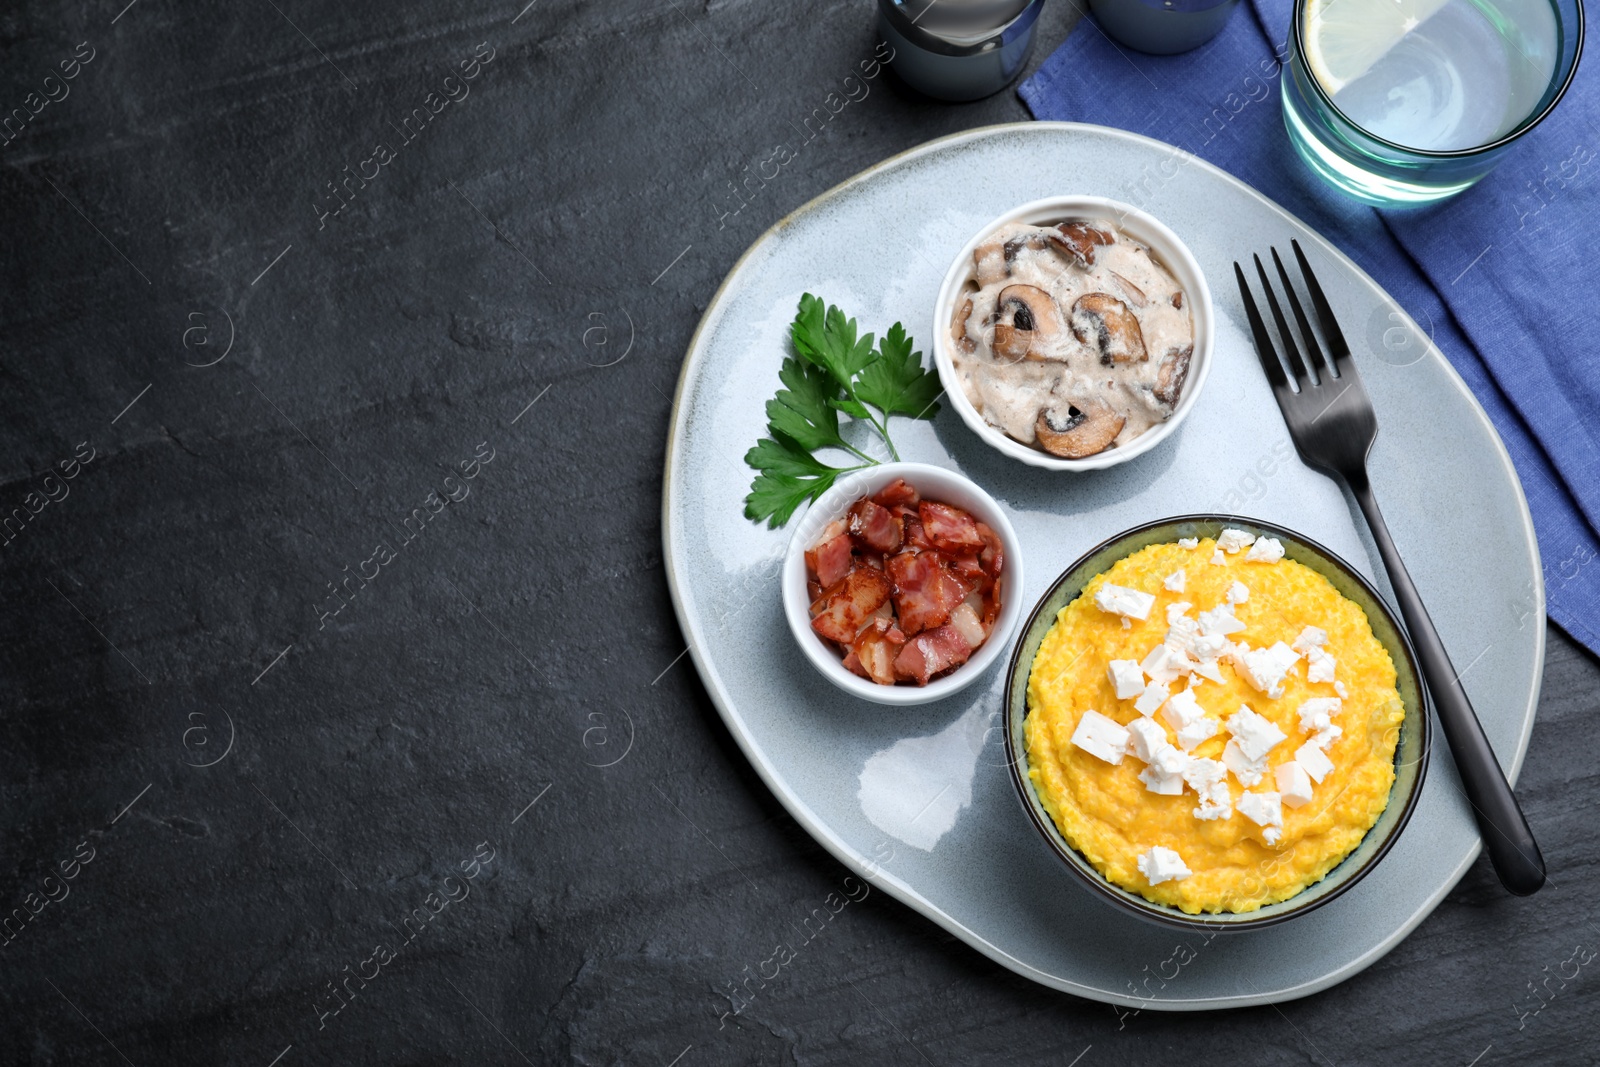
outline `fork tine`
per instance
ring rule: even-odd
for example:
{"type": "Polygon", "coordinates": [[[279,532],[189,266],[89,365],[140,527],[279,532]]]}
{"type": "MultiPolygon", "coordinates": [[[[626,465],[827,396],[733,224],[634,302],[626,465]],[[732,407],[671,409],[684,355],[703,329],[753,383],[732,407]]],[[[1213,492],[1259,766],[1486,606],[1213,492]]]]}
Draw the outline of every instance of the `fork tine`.
{"type": "Polygon", "coordinates": [[[1318,317],[1323,334],[1327,339],[1335,370],[1341,376],[1347,373],[1355,373],[1355,368],[1350,356],[1350,351],[1324,292],[1312,270],[1306,256],[1297,240],[1292,239],[1291,243],[1318,317]]]}
{"type": "Polygon", "coordinates": [[[1310,385],[1306,368],[1302,360],[1293,336],[1278,300],[1269,280],[1259,255],[1254,255],[1253,259],[1271,311],[1284,346],[1289,365],[1297,384],[1302,391],[1310,385]]]}
{"type": "Polygon", "coordinates": [[[1271,255],[1295,319],[1304,341],[1309,362],[1315,368],[1318,380],[1325,380],[1330,374],[1320,346],[1316,338],[1304,309],[1277,250],[1274,246],[1271,250],[1271,255]]]}
{"type": "Polygon", "coordinates": [[[1240,264],[1236,260],[1234,264],[1237,281],[1260,361],[1275,394],[1281,398],[1282,394],[1290,391],[1286,376],[1240,264]]]}

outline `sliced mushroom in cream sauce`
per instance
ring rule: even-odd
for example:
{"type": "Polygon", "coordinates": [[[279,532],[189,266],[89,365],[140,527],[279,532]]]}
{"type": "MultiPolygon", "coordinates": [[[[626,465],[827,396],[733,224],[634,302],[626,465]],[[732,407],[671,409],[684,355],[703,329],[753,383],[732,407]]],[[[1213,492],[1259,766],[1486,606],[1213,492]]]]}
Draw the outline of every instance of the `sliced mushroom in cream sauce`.
{"type": "Polygon", "coordinates": [[[1193,350],[1193,325],[1188,300],[1174,276],[1146,247],[1103,219],[1070,219],[1052,227],[1013,223],[1000,228],[974,251],[974,277],[958,297],[951,325],[955,367],[964,392],[986,421],[1020,442],[1066,458],[1080,458],[1127,443],[1171,416],[1181,396],[1193,350]]]}

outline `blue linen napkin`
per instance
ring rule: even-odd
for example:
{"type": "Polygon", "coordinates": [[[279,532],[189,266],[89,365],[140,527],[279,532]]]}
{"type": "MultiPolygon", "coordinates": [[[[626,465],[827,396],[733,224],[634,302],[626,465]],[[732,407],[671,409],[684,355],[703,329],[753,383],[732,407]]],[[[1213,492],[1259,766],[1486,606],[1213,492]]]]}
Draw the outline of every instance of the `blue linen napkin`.
{"type": "MultiPolygon", "coordinates": [[[[1283,125],[1278,79],[1291,12],[1291,0],[1248,0],[1219,37],[1189,53],[1154,57],[1115,45],[1087,14],[1068,39],[1018,91],[1036,119],[1089,122],[1132,130],[1176,145],[1228,171],[1268,195],[1331,240],[1388,290],[1433,339],[1484,407],[1510,452],[1532,511],[1541,552],[1549,617],[1594,653],[1600,650],[1600,390],[1600,288],[1584,255],[1600,235],[1600,73],[1583,67],[1559,108],[1475,187],[1441,205],[1406,211],[1381,211],[1359,204],[1321,183],[1295,155],[1283,125]]],[[[1354,345],[1363,337],[1360,325],[1345,324],[1354,345]]]]}

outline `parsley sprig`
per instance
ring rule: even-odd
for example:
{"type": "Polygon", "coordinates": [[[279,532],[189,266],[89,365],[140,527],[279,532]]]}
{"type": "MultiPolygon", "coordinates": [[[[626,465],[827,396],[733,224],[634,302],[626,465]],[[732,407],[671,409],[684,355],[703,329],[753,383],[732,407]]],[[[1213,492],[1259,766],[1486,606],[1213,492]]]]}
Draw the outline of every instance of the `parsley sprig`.
{"type": "Polygon", "coordinates": [[[846,441],[840,432],[839,413],[870,424],[895,461],[900,458],[887,429],[892,414],[930,420],[938,413],[937,399],[942,393],[937,373],[922,366],[921,354],[897,321],[876,344],[873,333],[858,336],[856,320],[846,318],[841,310],[808,293],[803,295],[789,334],[794,355],[785,357],[778,374],[784,387],[767,403],[768,433],[744,458],[757,473],[746,500],[745,517],[773,528],[784,525],[801,503],[820,497],[840,475],[878,464],[878,460],[846,441]],[[824,448],[842,451],[862,461],[852,466],[835,467],[812,454],[824,448]]]}

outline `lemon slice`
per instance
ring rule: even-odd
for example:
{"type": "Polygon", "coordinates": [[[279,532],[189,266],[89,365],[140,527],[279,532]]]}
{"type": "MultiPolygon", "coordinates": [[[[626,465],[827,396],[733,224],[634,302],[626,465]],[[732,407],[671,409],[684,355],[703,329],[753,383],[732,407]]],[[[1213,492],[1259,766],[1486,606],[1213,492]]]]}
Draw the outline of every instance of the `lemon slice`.
{"type": "Polygon", "coordinates": [[[1306,7],[1304,48],[1306,60],[1312,73],[1331,97],[1365,73],[1397,44],[1403,37],[1444,6],[1449,0],[1310,0],[1306,7]]]}

